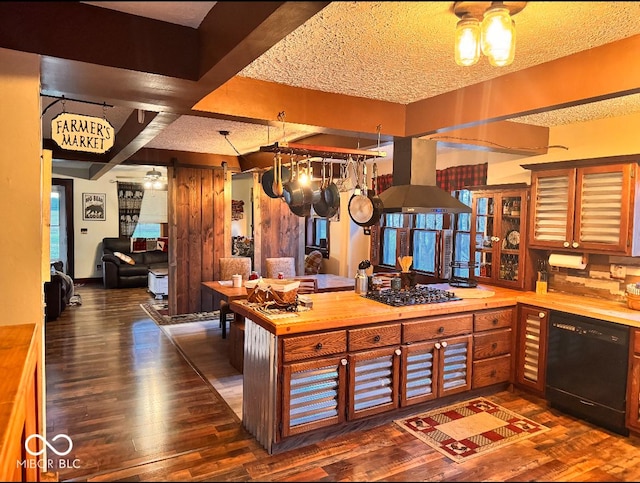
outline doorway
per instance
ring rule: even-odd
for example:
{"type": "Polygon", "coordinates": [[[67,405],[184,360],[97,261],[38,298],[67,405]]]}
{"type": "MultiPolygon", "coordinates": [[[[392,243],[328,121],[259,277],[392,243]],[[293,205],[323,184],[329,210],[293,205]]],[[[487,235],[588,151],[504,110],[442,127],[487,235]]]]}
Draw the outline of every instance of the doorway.
{"type": "Polygon", "coordinates": [[[59,260],[63,261],[64,272],[73,279],[74,278],[74,239],[73,206],[73,179],[52,178],[51,201],[50,251],[50,261],[53,262],[59,260]]]}

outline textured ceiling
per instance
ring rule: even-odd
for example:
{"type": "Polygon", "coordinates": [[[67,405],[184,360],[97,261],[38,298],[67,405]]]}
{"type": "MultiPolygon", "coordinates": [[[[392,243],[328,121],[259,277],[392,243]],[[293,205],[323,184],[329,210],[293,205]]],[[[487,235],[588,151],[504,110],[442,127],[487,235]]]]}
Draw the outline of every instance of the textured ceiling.
{"type": "MultiPolygon", "coordinates": [[[[640,34],[640,2],[528,2],[525,8],[514,17],[517,31],[516,58],[511,66],[500,68],[490,66],[485,57],[473,67],[458,67],[453,60],[454,29],[458,19],[452,11],[454,2],[361,2],[341,1],[330,4],[241,71],[238,75],[298,87],[406,104],[467,86],[628,37],[640,34]]],[[[259,146],[284,139],[291,141],[312,131],[311,127],[287,125],[277,128],[231,121],[182,116],[145,147],[233,155],[255,151],[259,146]],[[226,140],[220,130],[230,131],[226,140]]],[[[549,127],[640,112],[640,95],[635,95],[518,118],[511,120],[549,127]]],[[[215,2],[84,2],[98,6],[196,28],[215,2]]],[[[580,82],[580,79],[567,79],[566,82],[580,82]]]]}
{"type": "Polygon", "coordinates": [[[640,2],[528,2],[525,8],[514,16],[517,32],[516,55],[512,65],[502,68],[491,67],[485,57],[473,67],[460,67],[455,64],[453,48],[455,28],[458,18],[452,11],[453,2],[333,2],[243,70],[238,75],[290,85],[405,104],[447,92],[640,33],[640,2]]]}

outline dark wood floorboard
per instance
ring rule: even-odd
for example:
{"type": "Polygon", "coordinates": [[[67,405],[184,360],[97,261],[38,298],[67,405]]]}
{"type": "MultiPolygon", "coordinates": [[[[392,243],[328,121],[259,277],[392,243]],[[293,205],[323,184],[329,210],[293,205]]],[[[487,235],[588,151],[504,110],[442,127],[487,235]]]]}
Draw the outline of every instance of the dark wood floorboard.
{"type": "Polygon", "coordinates": [[[640,481],[640,440],[634,437],[622,437],[546,407],[544,400],[520,391],[502,391],[490,396],[493,401],[552,428],[547,432],[461,464],[453,462],[391,423],[326,440],[304,447],[270,456],[243,427],[237,416],[214,389],[195,372],[168,337],[146,314],[138,304],[154,299],[145,289],[103,289],[98,285],[86,285],[75,288],[82,298],[82,305],[68,307],[57,320],[46,324],[47,435],[49,439],[62,432],[73,440],[72,452],[65,457],[75,467],[55,468],[61,481],[640,481]]]}

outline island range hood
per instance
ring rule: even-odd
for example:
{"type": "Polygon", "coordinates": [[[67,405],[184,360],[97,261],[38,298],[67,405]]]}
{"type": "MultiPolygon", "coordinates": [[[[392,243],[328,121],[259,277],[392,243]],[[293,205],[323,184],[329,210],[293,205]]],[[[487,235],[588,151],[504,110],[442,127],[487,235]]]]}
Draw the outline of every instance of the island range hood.
{"type": "Polygon", "coordinates": [[[383,207],[383,213],[471,213],[471,208],[453,197],[447,192],[436,186],[436,141],[406,137],[394,139],[393,164],[393,185],[379,194],[383,207]]]}

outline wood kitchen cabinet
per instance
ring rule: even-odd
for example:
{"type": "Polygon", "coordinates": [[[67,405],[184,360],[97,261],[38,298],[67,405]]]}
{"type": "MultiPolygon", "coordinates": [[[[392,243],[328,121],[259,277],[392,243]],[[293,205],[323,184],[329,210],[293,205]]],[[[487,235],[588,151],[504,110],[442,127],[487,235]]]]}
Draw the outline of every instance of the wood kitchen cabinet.
{"type": "Polygon", "coordinates": [[[349,379],[348,403],[347,407],[349,420],[357,419],[388,411],[398,407],[401,330],[400,324],[394,323],[361,328],[348,329],[348,369],[349,379]]]}
{"type": "Polygon", "coordinates": [[[473,357],[473,371],[472,388],[478,388],[512,380],[512,355],[514,308],[505,308],[507,309],[489,310],[481,311],[474,314],[473,357]]]}
{"type": "Polygon", "coordinates": [[[517,343],[516,382],[520,387],[526,388],[543,397],[545,391],[546,373],[546,358],[549,310],[527,305],[518,305],[517,343]]]}
{"type": "Polygon", "coordinates": [[[640,329],[635,329],[630,331],[631,337],[630,343],[629,366],[627,389],[626,425],[629,429],[640,433],[640,329]]]}
{"type": "Polygon", "coordinates": [[[346,419],[346,389],[347,385],[346,372],[347,358],[346,360],[347,340],[345,330],[340,330],[287,338],[283,340],[282,359],[284,363],[282,369],[282,388],[280,432],[285,437],[340,423],[346,419]]]}
{"type": "Polygon", "coordinates": [[[519,289],[525,288],[525,272],[527,252],[525,248],[525,241],[527,237],[527,222],[529,199],[529,189],[526,184],[512,184],[478,188],[472,188],[471,253],[470,259],[474,264],[474,278],[479,282],[519,289]]]}
{"type": "Polygon", "coordinates": [[[634,256],[640,255],[640,241],[638,237],[638,226],[633,225],[638,203],[636,192],[638,188],[637,162],[580,166],[572,166],[570,162],[554,163],[558,168],[535,166],[531,180],[531,219],[528,243],[530,248],[572,250],[576,251],[634,256]]]}
{"type": "Polygon", "coordinates": [[[457,316],[431,318],[403,323],[403,337],[400,392],[400,403],[403,407],[471,389],[472,346],[473,319],[471,313],[457,316]]]}

